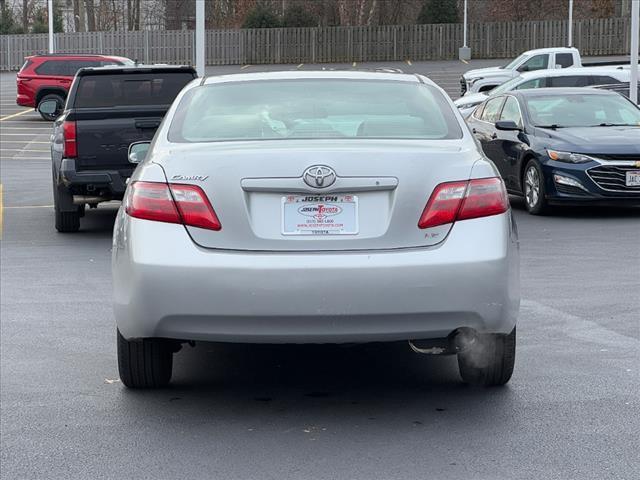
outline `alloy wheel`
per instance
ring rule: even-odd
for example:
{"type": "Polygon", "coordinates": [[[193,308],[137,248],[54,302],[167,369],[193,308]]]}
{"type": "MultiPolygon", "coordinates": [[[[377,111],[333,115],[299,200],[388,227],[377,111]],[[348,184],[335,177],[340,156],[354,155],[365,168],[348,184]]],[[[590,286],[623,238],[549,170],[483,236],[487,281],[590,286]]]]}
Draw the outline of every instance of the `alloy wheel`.
{"type": "Polygon", "coordinates": [[[530,208],[534,208],[538,204],[540,196],[540,178],[537,170],[533,165],[527,169],[525,176],[525,197],[527,204],[530,208]]]}

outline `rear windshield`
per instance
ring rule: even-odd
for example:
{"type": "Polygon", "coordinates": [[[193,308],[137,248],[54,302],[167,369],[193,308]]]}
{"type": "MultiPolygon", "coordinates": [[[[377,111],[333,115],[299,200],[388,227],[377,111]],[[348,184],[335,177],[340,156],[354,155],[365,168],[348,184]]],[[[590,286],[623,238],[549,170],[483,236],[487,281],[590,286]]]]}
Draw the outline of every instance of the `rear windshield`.
{"type": "Polygon", "coordinates": [[[300,138],[349,138],[360,137],[383,138],[438,139],[461,138],[462,132],[450,105],[436,88],[424,84],[394,81],[325,79],[297,79],[291,80],[249,81],[200,86],[189,91],[180,102],[169,132],[169,140],[173,142],[200,142],[300,138]]]}
{"type": "Polygon", "coordinates": [[[159,105],[170,105],[183,87],[193,79],[193,75],[189,73],[179,72],[175,73],[98,75],[89,75],[80,77],[74,104],[75,108],[159,105]]]}
{"type": "Polygon", "coordinates": [[[572,94],[561,96],[555,95],[530,97],[525,99],[531,121],[536,127],[553,126],[557,128],[570,127],[610,126],[614,125],[640,126],[640,109],[621,95],[601,94],[572,94]]]}

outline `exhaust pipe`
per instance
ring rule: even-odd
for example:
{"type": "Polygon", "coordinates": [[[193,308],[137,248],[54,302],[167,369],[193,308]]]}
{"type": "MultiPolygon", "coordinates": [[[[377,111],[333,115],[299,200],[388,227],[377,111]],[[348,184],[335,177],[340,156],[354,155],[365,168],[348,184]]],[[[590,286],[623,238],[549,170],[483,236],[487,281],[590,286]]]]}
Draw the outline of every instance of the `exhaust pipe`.
{"type": "Polygon", "coordinates": [[[110,199],[108,198],[98,196],[78,195],[73,195],[73,203],[76,205],[91,204],[95,204],[110,201],[110,199]]]}
{"type": "Polygon", "coordinates": [[[431,355],[438,355],[457,354],[465,351],[474,346],[478,339],[478,334],[473,328],[463,327],[452,332],[445,338],[436,339],[408,340],[408,344],[413,351],[417,353],[431,355]]]}

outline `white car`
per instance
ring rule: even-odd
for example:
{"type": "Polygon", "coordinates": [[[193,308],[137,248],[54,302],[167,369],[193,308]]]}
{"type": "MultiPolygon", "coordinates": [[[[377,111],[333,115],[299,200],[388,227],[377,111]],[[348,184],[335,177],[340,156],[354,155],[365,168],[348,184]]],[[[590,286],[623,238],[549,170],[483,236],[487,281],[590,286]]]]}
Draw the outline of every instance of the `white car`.
{"type": "Polygon", "coordinates": [[[133,143],[129,160],[140,163],[130,181],[114,228],[113,278],[120,378],[127,387],[160,387],[170,381],[173,355],[183,342],[202,341],[253,343],[354,343],[403,340],[420,353],[457,355],[462,379],[471,384],[502,385],[510,379],[514,366],[519,289],[517,236],[504,183],[494,165],[484,155],[446,94],[429,79],[418,75],[367,72],[297,71],[214,76],[192,82],[180,93],[151,142],[133,143]]]}
{"type": "Polygon", "coordinates": [[[524,73],[487,92],[468,94],[454,101],[454,102],[465,119],[476,107],[490,96],[504,93],[513,90],[519,90],[533,88],[566,87],[581,87],[629,82],[630,78],[630,68],[628,65],[615,67],[593,67],[544,70],[524,73]]]}
{"type": "Polygon", "coordinates": [[[522,73],[550,69],[558,69],[582,66],[580,54],[576,48],[568,47],[556,47],[531,50],[525,52],[504,66],[475,69],[465,72],[460,79],[461,91],[462,96],[480,92],[486,92],[507,81],[518,76],[522,73]]]}

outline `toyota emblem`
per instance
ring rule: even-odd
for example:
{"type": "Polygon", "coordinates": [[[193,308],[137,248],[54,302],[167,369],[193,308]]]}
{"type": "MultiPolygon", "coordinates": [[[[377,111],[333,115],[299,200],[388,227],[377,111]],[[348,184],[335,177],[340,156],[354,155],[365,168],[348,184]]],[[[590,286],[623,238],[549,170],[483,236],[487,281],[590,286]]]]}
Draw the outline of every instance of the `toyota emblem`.
{"type": "Polygon", "coordinates": [[[334,183],[337,177],[335,171],[330,167],[322,165],[315,165],[306,169],[303,174],[303,180],[308,185],[315,188],[323,188],[328,187],[334,183]]]}

